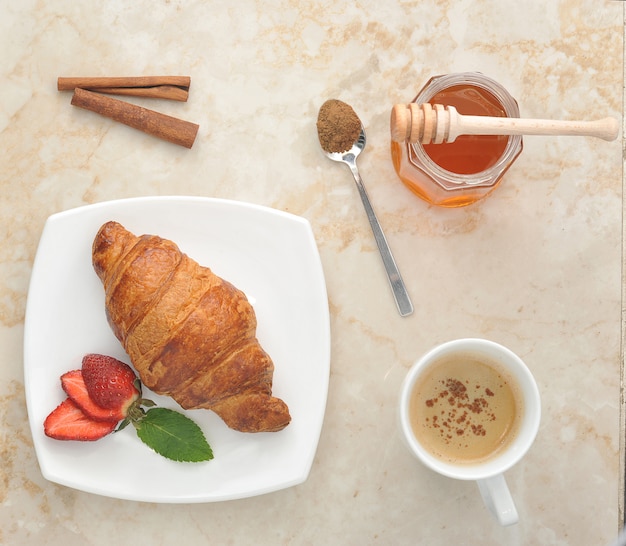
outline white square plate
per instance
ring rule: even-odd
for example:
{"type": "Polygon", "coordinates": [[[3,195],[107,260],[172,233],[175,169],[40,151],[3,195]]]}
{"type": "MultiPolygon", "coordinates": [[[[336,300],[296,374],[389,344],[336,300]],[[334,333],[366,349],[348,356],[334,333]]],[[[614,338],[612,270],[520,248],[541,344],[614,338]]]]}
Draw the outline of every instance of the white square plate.
{"type": "MultiPolygon", "coordinates": [[[[324,417],[330,368],[330,331],[327,296],[322,266],[310,224],[303,218],[269,208],[227,200],[190,197],[148,197],[105,202],[62,212],[47,218],[33,267],[26,312],[24,359],[25,386],[30,425],[41,470],[45,479],[87,492],[137,501],[180,503],[220,501],[253,496],[289,487],[305,481],[312,465],[324,417]],[[151,233],[174,241],[186,254],[243,290],[254,307],[258,321],[257,337],[275,363],[273,393],[288,404],[293,421],[282,432],[249,434],[232,431],[210,410],[193,410],[184,412],[200,425],[214,451],[214,460],[201,463],[175,463],[156,454],[138,439],[132,426],[94,442],[67,442],[50,439],[43,432],[43,420],[65,397],[58,377],[67,370],[80,368],[83,355],[91,352],[107,354],[131,363],[106,322],[103,288],[91,265],[91,245],[99,227],[110,219],[119,222],[136,235],[151,233]]],[[[157,405],[183,411],[171,398],[156,395],[144,387],[144,397],[153,399],[157,405]]]]}

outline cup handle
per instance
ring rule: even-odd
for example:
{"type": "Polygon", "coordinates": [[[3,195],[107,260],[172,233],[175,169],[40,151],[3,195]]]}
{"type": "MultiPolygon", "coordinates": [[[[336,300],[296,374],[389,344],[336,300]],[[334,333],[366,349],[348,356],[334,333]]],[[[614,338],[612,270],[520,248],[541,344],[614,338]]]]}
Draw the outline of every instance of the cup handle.
{"type": "Polygon", "coordinates": [[[477,484],[482,497],[487,507],[496,518],[502,526],[513,525],[519,521],[518,513],[504,477],[501,473],[497,475],[489,478],[477,480],[477,484]]]}

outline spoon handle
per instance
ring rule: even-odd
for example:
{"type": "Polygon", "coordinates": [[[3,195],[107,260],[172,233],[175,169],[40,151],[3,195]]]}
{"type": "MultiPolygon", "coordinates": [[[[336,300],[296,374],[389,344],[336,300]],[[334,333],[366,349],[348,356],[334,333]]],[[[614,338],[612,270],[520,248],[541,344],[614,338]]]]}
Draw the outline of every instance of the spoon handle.
{"type": "Polygon", "coordinates": [[[400,315],[404,317],[413,313],[413,306],[408,293],[397,266],[382,229],[374,211],[362,180],[355,163],[348,164],[353,175],[362,201],[382,259],[396,303],[400,315]]]}

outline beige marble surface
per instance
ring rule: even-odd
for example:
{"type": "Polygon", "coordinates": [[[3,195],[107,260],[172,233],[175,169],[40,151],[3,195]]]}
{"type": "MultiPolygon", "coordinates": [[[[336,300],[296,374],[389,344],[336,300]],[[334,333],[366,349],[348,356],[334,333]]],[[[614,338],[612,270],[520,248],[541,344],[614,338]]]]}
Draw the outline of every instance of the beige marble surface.
{"type": "Polygon", "coordinates": [[[612,143],[582,138],[526,138],[523,154],[496,193],[476,206],[451,211],[430,207],[409,193],[395,177],[389,155],[388,117],[392,104],[410,100],[430,75],[476,69],[502,82],[519,101],[522,116],[571,119],[610,115],[622,119],[624,3],[616,0],[365,1],[361,2],[169,0],[89,3],[0,0],[0,503],[0,544],[107,545],[113,535],[118,544],[495,544],[604,545],[616,537],[621,520],[620,421],[622,210],[622,138],[612,143]],[[23,375],[23,330],[29,278],[42,227],[49,214],[104,200],[147,195],[195,195],[228,198],[275,207],[307,218],[313,227],[326,275],[332,331],[331,373],[326,418],[309,480],[298,486],[260,497],[214,504],[172,505],[129,502],[93,495],[50,483],[40,474],[27,421],[23,375]],[[525,459],[506,474],[522,519],[516,527],[500,528],[480,502],[476,485],[438,477],[415,461],[401,443],[394,421],[399,386],[410,364],[434,344],[461,336],[483,336],[505,344],[525,359],[541,387],[544,414],[538,438],[525,459]],[[189,103],[149,102],[150,107],[200,124],[197,142],[189,151],[70,106],[70,94],[56,92],[57,76],[190,74],[192,85],[189,103]],[[320,103],[332,97],[351,103],[363,120],[370,140],[360,162],[361,172],[415,304],[415,314],[405,319],[397,314],[361,203],[347,167],[329,162],[320,152],[314,123],[320,103]]]}

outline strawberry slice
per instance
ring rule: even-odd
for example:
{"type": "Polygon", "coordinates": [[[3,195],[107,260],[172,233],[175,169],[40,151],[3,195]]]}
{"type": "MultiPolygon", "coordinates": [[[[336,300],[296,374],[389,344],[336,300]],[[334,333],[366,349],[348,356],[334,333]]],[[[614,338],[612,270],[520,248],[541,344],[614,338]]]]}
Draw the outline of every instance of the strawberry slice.
{"type": "Polygon", "coordinates": [[[89,397],[98,405],[105,409],[119,410],[125,417],[131,404],[139,397],[140,393],[136,385],[137,377],[131,368],[126,364],[110,356],[97,354],[88,354],[82,360],[82,375],[89,397]]]}
{"type": "Polygon", "coordinates": [[[90,397],[85,384],[81,370],[73,370],[65,373],[61,377],[61,384],[63,389],[68,396],[81,410],[87,417],[96,421],[110,421],[117,422],[125,418],[126,414],[119,408],[110,409],[104,408],[95,403],[90,397]]]}
{"type": "Polygon", "coordinates": [[[68,397],[54,410],[50,413],[44,422],[44,431],[47,436],[59,440],[95,441],[111,433],[115,428],[117,423],[112,421],[96,421],[87,417],[75,403],[68,397]]]}

